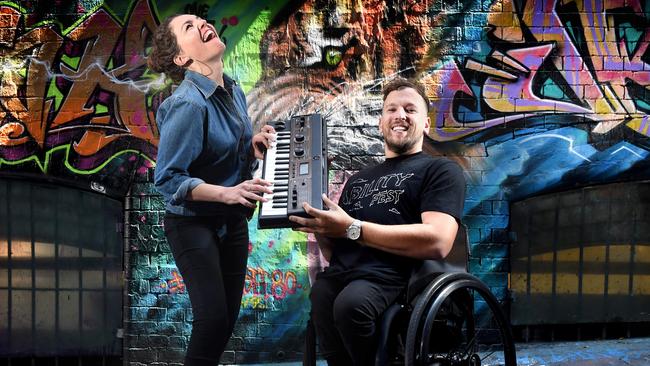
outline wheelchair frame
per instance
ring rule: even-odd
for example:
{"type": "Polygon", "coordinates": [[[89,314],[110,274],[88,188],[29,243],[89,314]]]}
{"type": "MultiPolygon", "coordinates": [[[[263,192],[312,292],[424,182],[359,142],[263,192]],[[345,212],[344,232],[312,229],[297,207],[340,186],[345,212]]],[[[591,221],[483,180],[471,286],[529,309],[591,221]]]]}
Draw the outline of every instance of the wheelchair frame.
{"type": "MultiPolygon", "coordinates": [[[[444,365],[481,366],[481,355],[473,349],[476,344],[478,326],[474,318],[474,297],[471,293],[478,294],[484,300],[496,323],[497,329],[503,345],[503,365],[516,366],[516,353],[510,325],[497,300],[486,285],[476,277],[467,272],[469,249],[466,227],[461,224],[451,252],[446,259],[437,261],[427,260],[414,270],[404,293],[398,300],[386,309],[379,323],[379,335],[375,366],[396,365],[444,365]],[[442,322],[437,317],[452,308],[461,312],[461,328],[455,330],[464,333],[467,344],[462,345],[465,349],[436,350],[435,328],[442,322]],[[399,345],[390,342],[402,341],[403,352],[396,351],[399,345]],[[394,357],[396,352],[403,358],[394,357]],[[408,322],[403,321],[408,316],[408,322]]],[[[307,328],[303,366],[316,366],[316,338],[314,328],[310,318],[307,328]]]]}

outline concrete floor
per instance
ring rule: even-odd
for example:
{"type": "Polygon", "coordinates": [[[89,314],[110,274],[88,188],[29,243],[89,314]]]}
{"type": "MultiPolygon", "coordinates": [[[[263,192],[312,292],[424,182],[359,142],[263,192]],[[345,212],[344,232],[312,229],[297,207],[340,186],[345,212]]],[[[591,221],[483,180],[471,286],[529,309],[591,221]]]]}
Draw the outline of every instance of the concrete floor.
{"type": "MultiPolygon", "coordinates": [[[[518,366],[617,366],[621,365],[630,366],[650,366],[650,338],[634,338],[628,339],[597,341],[571,342],[539,343],[527,343],[517,344],[517,360],[518,366]]],[[[292,363],[257,364],[248,366],[300,366],[301,363],[294,362],[292,363]]],[[[326,362],[320,361],[317,366],[326,366],[326,362]]],[[[502,363],[497,361],[488,365],[498,365],[502,363]]]]}
{"type": "Polygon", "coordinates": [[[650,338],[633,338],[616,340],[554,343],[539,343],[517,344],[517,351],[518,365],[533,366],[558,366],[562,365],[581,366],[606,366],[623,365],[650,366],[650,338]]]}

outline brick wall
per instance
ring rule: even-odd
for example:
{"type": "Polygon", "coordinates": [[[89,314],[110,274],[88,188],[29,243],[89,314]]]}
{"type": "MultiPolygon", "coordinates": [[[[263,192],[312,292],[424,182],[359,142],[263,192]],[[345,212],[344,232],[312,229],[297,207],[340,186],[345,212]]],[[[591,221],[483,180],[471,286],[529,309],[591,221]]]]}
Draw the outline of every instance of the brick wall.
{"type": "Polygon", "coordinates": [[[125,247],[126,301],[124,309],[125,330],[124,353],[125,361],[130,364],[161,362],[168,364],[182,364],[188,337],[190,333],[191,310],[189,299],[176,269],[174,260],[164,236],[162,221],[164,210],[164,204],[153,187],[152,178],[153,169],[147,174],[134,181],[125,200],[125,247]]]}

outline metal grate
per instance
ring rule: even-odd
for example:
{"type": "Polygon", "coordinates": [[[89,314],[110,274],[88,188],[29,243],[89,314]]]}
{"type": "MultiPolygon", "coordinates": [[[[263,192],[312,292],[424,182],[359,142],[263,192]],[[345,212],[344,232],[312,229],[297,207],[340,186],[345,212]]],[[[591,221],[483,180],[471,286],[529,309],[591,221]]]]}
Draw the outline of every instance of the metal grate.
{"type": "Polygon", "coordinates": [[[514,203],[511,212],[511,228],[514,240],[511,245],[510,258],[511,263],[510,290],[512,295],[511,322],[521,330],[524,339],[548,339],[570,337],[581,339],[617,336],[632,336],[636,333],[646,334],[650,320],[648,310],[650,304],[650,182],[630,182],[596,186],[541,196],[514,203]]]}
{"type": "Polygon", "coordinates": [[[107,364],[115,356],[120,356],[122,349],[118,331],[122,326],[122,237],[116,229],[122,221],[122,203],[98,194],[62,187],[15,180],[0,180],[0,357],[13,365],[34,363],[37,358],[42,360],[36,364],[77,364],[87,358],[83,364],[107,364]]]}
{"type": "Polygon", "coordinates": [[[123,362],[120,356],[92,356],[64,357],[52,356],[50,357],[20,357],[0,358],[0,365],[13,366],[122,366],[123,362]]]}

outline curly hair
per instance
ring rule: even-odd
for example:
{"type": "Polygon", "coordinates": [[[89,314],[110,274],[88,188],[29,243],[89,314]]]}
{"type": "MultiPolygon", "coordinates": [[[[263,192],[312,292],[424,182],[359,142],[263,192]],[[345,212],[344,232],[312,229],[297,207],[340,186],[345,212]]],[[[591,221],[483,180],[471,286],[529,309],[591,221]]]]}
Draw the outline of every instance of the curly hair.
{"type": "Polygon", "coordinates": [[[180,51],[175,35],[170,28],[170,24],[173,19],[181,14],[175,14],[166,18],[158,27],[153,34],[152,41],[152,48],[147,61],[150,69],[159,73],[164,73],[168,76],[175,82],[179,82],[183,80],[186,69],[174,63],[174,59],[180,51]]]}
{"type": "Polygon", "coordinates": [[[394,91],[401,90],[405,88],[411,88],[415,90],[422,98],[425,103],[427,110],[427,114],[430,110],[430,101],[426,94],[425,87],[419,82],[415,80],[411,79],[406,79],[399,77],[397,77],[386,84],[383,89],[383,100],[385,101],[388,95],[389,94],[394,91]]]}

